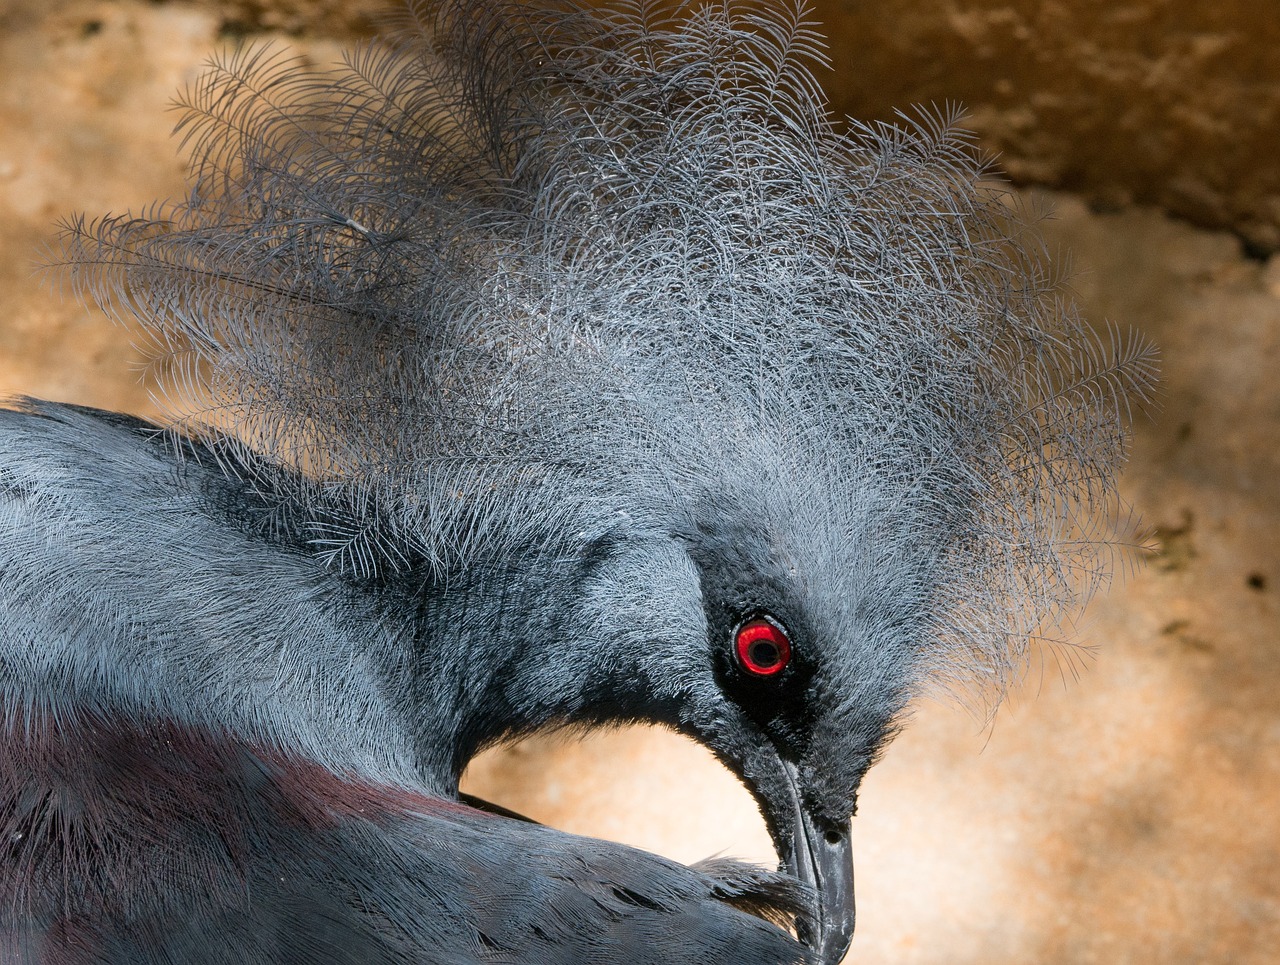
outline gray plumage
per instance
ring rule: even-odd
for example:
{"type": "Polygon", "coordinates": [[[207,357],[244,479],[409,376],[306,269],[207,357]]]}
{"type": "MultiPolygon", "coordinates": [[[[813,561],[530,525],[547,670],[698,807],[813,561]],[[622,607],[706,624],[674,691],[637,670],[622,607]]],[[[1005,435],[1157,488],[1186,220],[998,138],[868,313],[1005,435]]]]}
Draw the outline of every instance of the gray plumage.
{"type": "MultiPolygon", "coordinates": [[[[199,939],[144,939],[109,960],[468,961],[804,961],[804,947],[742,907],[784,922],[800,908],[799,934],[825,962],[839,959],[852,927],[846,831],[858,784],[912,698],[935,686],[997,699],[1024,668],[1029,641],[1055,638],[1107,570],[1124,517],[1113,482],[1126,448],[1127,396],[1151,381],[1151,352],[1140,340],[1098,339],[1075,315],[1018,213],[1007,206],[949,115],[838,131],[811,71],[822,45],[801,8],[779,3],[536,5],[447,0],[412,4],[384,41],[351,55],[343,69],[316,75],[268,49],[226,57],[190,92],[182,128],[194,161],[191,196],[145,214],[69,225],[66,254],[76,288],[146,334],[175,417],[166,434],[122,417],[36,402],[0,417],[0,691],[7,727],[49,769],[88,721],[155,737],[176,726],[231,776],[211,792],[259,835],[238,865],[247,883],[285,868],[299,888],[253,890],[277,944],[211,925],[199,939]],[[546,726],[635,720],[667,724],[707,744],[755,793],[788,870],[820,894],[729,862],[693,871],[635,852],[476,812],[445,821],[422,801],[455,808],[460,770],[483,746],[546,726]],[[273,789],[301,767],[326,821],[284,834],[275,808],[226,761],[250,757],[273,789]],[[752,675],[733,642],[753,618],[784,629],[792,650],[783,673],[752,675]],[[333,948],[289,957],[311,914],[334,923],[333,948]],[[384,823],[342,809],[364,792],[390,801],[384,823]]],[[[212,904],[197,885],[143,877],[138,896],[93,904],[102,942],[173,886],[196,918],[212,904]]],[[[129,839],[104,854],[76,851],[76,868],[101,867],[147,842],[129,839]]],[[[8,827],[34,792],[10,761],[8,827]]],[[[199,866],[209,847],[156,832],[160,839],[199,866]]],[[[30,905],[56,900],[31,882],[14,892],[30,905]]],[[[10,859],[55,869],[65,851],[10,859]]],[[[211,804],[207,824],[236,823],[211,804]]]]}

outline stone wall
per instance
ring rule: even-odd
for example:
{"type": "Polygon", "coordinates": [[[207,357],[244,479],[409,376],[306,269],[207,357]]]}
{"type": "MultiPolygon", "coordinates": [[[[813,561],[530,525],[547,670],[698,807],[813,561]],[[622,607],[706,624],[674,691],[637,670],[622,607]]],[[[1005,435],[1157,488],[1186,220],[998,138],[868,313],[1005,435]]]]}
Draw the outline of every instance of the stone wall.
{"type": "Polygon", "coordinates": [[[831,26],[832,89],[838,108],[856,117],[885,117],[904,104],[958,101],[970,108],[970,123],[1017,182],[1072,190],[1108,211],[1133,203],[1158,206],[1197,225],[1236,232],[1256,254],[1280,250],[1280,10],[1265,0],[902,0],[822,0],[817,11],[831,26]]]}

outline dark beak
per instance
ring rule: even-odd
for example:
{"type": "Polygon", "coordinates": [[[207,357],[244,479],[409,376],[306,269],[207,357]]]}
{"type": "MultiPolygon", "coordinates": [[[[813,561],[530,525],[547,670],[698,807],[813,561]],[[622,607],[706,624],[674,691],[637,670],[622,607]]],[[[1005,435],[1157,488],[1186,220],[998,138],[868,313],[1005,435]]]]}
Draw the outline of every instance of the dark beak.
{"type": "Polygon", "coordinates": [[[848,949],[854,932],[855,914],[852,859],[849,822],[828,825],[818,822],[803,806],[798,783],[798,775],[793,765],[784,762],[792,801],[792,823],[790,837],[781,827],[776,839],[782,861],[789,872],[812,890],[815,902],[811,914],[800,918],[797,923],[797,935],[816,954],[821,965],[839,965],[848,949]]]}

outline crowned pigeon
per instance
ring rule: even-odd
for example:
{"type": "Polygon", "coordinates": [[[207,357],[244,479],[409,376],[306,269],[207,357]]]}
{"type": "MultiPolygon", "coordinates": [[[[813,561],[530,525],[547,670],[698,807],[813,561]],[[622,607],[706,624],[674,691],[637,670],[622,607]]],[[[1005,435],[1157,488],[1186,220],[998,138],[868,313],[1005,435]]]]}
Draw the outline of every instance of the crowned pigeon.
{"type": "Polygon", "coordinates": [[[1075,316],[1022,213],[1003,196],[950,114],[922,112],[892,124],[836,123],[814,78],[824,43],[798,3],[416,0],[340,68],[315,72],[268,46],[226,55],[187,93],[181,130],[191,157],[190,195],[141,214],[70,221],[58,258],[77,293],[128,323],[147,346],[170,414],[164,425],[70,405],[21,399],[0,414],[0,960],[21,963],[587,963],[823,963],[842,959],[855,926],[849,827],[860,782],[918,694],[948,690],[998,701],[1037,640],[1058,633],[1106,572],[1125,517],[1113,481],[1127,449],[1128,402],[1152,379],[1152,353],[1140,339],[1096,335],[1075,316]],[[481,749],[543,729],[629,722],[665,725],[706,745],[754,795],[781,858],[777,870],[719,858],[689,867],[621,845],[572,836],[458,794],[459,775],[481,749]]]}

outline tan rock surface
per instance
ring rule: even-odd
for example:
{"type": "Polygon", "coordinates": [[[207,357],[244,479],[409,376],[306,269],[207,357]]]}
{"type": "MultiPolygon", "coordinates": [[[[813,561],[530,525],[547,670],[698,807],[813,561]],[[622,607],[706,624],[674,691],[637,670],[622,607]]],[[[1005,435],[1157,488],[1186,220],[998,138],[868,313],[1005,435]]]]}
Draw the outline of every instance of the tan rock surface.
{"type": "MultiPolygon", "coordinates": [[[[1151,564],[1094,606],[1085,633],[1100,648],[1074,680],[1075,655],[1047,656],[988,732],[951,708],[927,704],[867,780],[855,829],[859,886],[859,927],[851,962],[1269,962],[1280,945],[1280,389],[1280,263],[1245,260],[1232,237],[1195,231],[1148,210],[1092,215],[1079,200],[1062,196],[1049,237],[1075,250],[1078,289],[1089,317],[1144,329],[1164,350],[1163,411],[1141,421],[1126,490],[1159,531],[1162,548],[1151,564]]],[[[56,298],[29,267],[60,216],[135,207],[180,189],[182,166],[167,135],[174,118],[163,109],[214,48],[225,24],[209,7],[92,0],[0,2],[0,393],[26,392],[143,413],[154,411],[137,377],[142,360],[98,314],[56,298]]],[[[472,770],[470,789],[558,826],[630,841],[689,861],[719,850],[768,860],[768,842],[744,792],[699,749],[669,735],[627,730],[565,745],[543,739],[484,756],[472,770]]]]}

